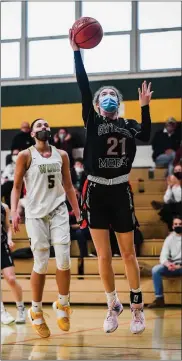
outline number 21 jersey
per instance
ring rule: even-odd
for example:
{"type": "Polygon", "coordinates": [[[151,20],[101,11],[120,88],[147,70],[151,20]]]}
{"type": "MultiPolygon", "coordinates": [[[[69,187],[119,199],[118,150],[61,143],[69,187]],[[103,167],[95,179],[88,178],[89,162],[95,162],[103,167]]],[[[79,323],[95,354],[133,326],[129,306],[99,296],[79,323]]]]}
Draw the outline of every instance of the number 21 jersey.
{"type": "Polygon", "coordinates": [[[26,218],[43,218],[56,208],[65,200],[65,192],[62,183],[62,158],[60,154],[55,147],[51,146],[51,156],[48,158],[43,157],[37,150],[33,145],[29,150],[31,154],[31,164],[24,177],[26,190],[26,199],[25,214],[26,218]]]}

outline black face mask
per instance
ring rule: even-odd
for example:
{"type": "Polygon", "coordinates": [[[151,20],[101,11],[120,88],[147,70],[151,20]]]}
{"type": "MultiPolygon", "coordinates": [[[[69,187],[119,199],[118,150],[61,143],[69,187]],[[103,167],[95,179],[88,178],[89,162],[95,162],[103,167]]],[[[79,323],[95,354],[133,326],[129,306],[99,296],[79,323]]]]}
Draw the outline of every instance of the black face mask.
{"type": "Polygon", "coordinates": [[[46,130],[44,130],[40,131],[36,132],[36,133],[35,137],[39,140],[41,141],[45,141],[49,140],[51,136],[51,132],[46,130]]]}
{"type": "Polygon", "coordinates": [[[174,175],[178,180],[182,180],[182,172],[175,172],[174,175]]]}
{"type": "Polygon", "coordinates": [[[174,226],[174,231],[178,234],[182,234],[182,226],[176,226],[175,228],[174,226]]]}

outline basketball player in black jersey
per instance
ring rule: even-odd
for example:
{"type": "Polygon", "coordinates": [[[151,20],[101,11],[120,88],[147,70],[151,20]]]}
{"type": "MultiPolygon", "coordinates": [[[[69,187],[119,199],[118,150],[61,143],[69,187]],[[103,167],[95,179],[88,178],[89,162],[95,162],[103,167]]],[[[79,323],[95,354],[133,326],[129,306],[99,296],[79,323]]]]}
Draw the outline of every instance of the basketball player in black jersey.
{"type": "Polygon", "coordinates": [[[12,235],[10,223],[9,219],[10,211],[8,205],[1,202],[1,270],[4,278],[10,287],[13,295],[15,299],[17,308],[17,315],[16,319],[10,314],[6,310],[4,306],[3,302],[1,302],[1,323],[6,324],[10,324],[15,321],[17,325],[18,324],[24,324],[26,321],[26,313],[24,304],[22,300],[22,289],[16,279],[14,263],[11,255],[11,251],[14,246],[12,239],[12,235]]]}
{"type": "Polygon", "coordinates": [[[139,125],[136,120],[130,119],[124,119],[119,117],[119,106],[122,99],[121,95],[117,89],[111,86],[100,88],[96,93],[93,100],[89,84],[88,78],[84,68],[79,48],[75,42],[72,30],[70,30],[69,38],[71,46],[74,52],[74,56],[76,69],[76,75],[82,98],[82,115],[86,130],[86,141],[84,151],[84,164],[87,174],[88,182],[84,196],[83,203],[83,208],[86,208],[85,215],[87,219],[94,244],[97,252],[99,265],[99,270],[106,294],[108,306],[108,311],[107,316],[104,322],[104,332],[113,332],[118,326],[118,316],[123,311],[123,307],[118,298],[115,288],[115,282],[112,264],[112,256],[109,238],[109,226],[111,226],[115,232],[122,257],[124,261],[130,288],[130,301],[132,317],[130,327],[131,333],[140,333],[144,331],[145,327],[145,320],[144,316],[142,295],[140,287],[140,278],[139,269],[134,247],[133,232],[135,225],[135,217],[133,201],[128,180],[136,150],[135,138],[146,142],[150,139],[151,121],[149,110],[149,104],[153,92],[151,90],[151,83],[147,86],[146,80],[142,83],[142,89],[138,89],[142,121],[139,125]]]}

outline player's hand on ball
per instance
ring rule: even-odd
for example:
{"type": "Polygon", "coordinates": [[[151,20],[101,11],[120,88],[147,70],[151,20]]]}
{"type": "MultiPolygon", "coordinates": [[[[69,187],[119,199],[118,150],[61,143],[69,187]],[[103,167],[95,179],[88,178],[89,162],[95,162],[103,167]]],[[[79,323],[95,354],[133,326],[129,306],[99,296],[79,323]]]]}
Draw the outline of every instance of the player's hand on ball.
{"type": "Polygon", "coordinates": [[[149,104],[153,93],[153,91],[151,91],[151,82],[150,82],[147,87],[147,83],[145,80],[142,84],[142,89],[138,88],[139,97],[139,101],[141,106],[142,107],[149,104]]]}
{"type": "Polygon", "coordinates": [[[13,212],[12,215],[12,224],[13,230],[15,233],[19,231],[20,216],[17,212],[13,212]]]}
{"type": "Polygon", "coordinates": [[[79,48],[77,44],[75,43],[74,36],[74,32],[71,28],[69,31],[69,36],[70,44],[73,50],[74,51],[80,50],[79,49],[79,48]]]}

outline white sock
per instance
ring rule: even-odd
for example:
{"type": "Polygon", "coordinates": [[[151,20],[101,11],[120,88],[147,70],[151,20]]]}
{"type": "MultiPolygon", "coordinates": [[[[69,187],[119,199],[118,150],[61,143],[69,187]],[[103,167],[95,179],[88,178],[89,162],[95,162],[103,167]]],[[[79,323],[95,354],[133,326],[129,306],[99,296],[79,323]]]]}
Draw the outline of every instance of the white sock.
{"type": "Polygon", "coordinates": [[[115,291],[109,293],[105,292],[107,298],[107,302],[108,306],[110,306],[114,300],[115,302],[119,301],[116,290],[113,290],[115,291]]]}
{"type": "Polygon", "coordinates": [[[60,304],[64,306],[64,305],[68,305],[69,303],[69,295],[63,295],[59,294],[58,296],[58,300],[60,304]]]}
{"type": "Polygon", "coordinates": [[[130,290],[134,293],[138,293],[141,292],[141,288],[137,288],[139,289],[132,289],[130,290]]]}
{"type": "Polygon", "coordinates": [[[23,308],[24,309],[25,308],[24,303],[23,301],[19,302],[16,302],[17,309],[18,308],[23,308]]]}
{"type": "Polygon", "coordinates": [[[5,308],[3,302],[1,302],[1,312],[4,312],[5,310],[5,308]]]}
{"type": "Polygon", "coordinates": [[[32,308],[33,312],[40,312],[42,309],[42,302],[38,302],[32,301],[32,308]]]}

